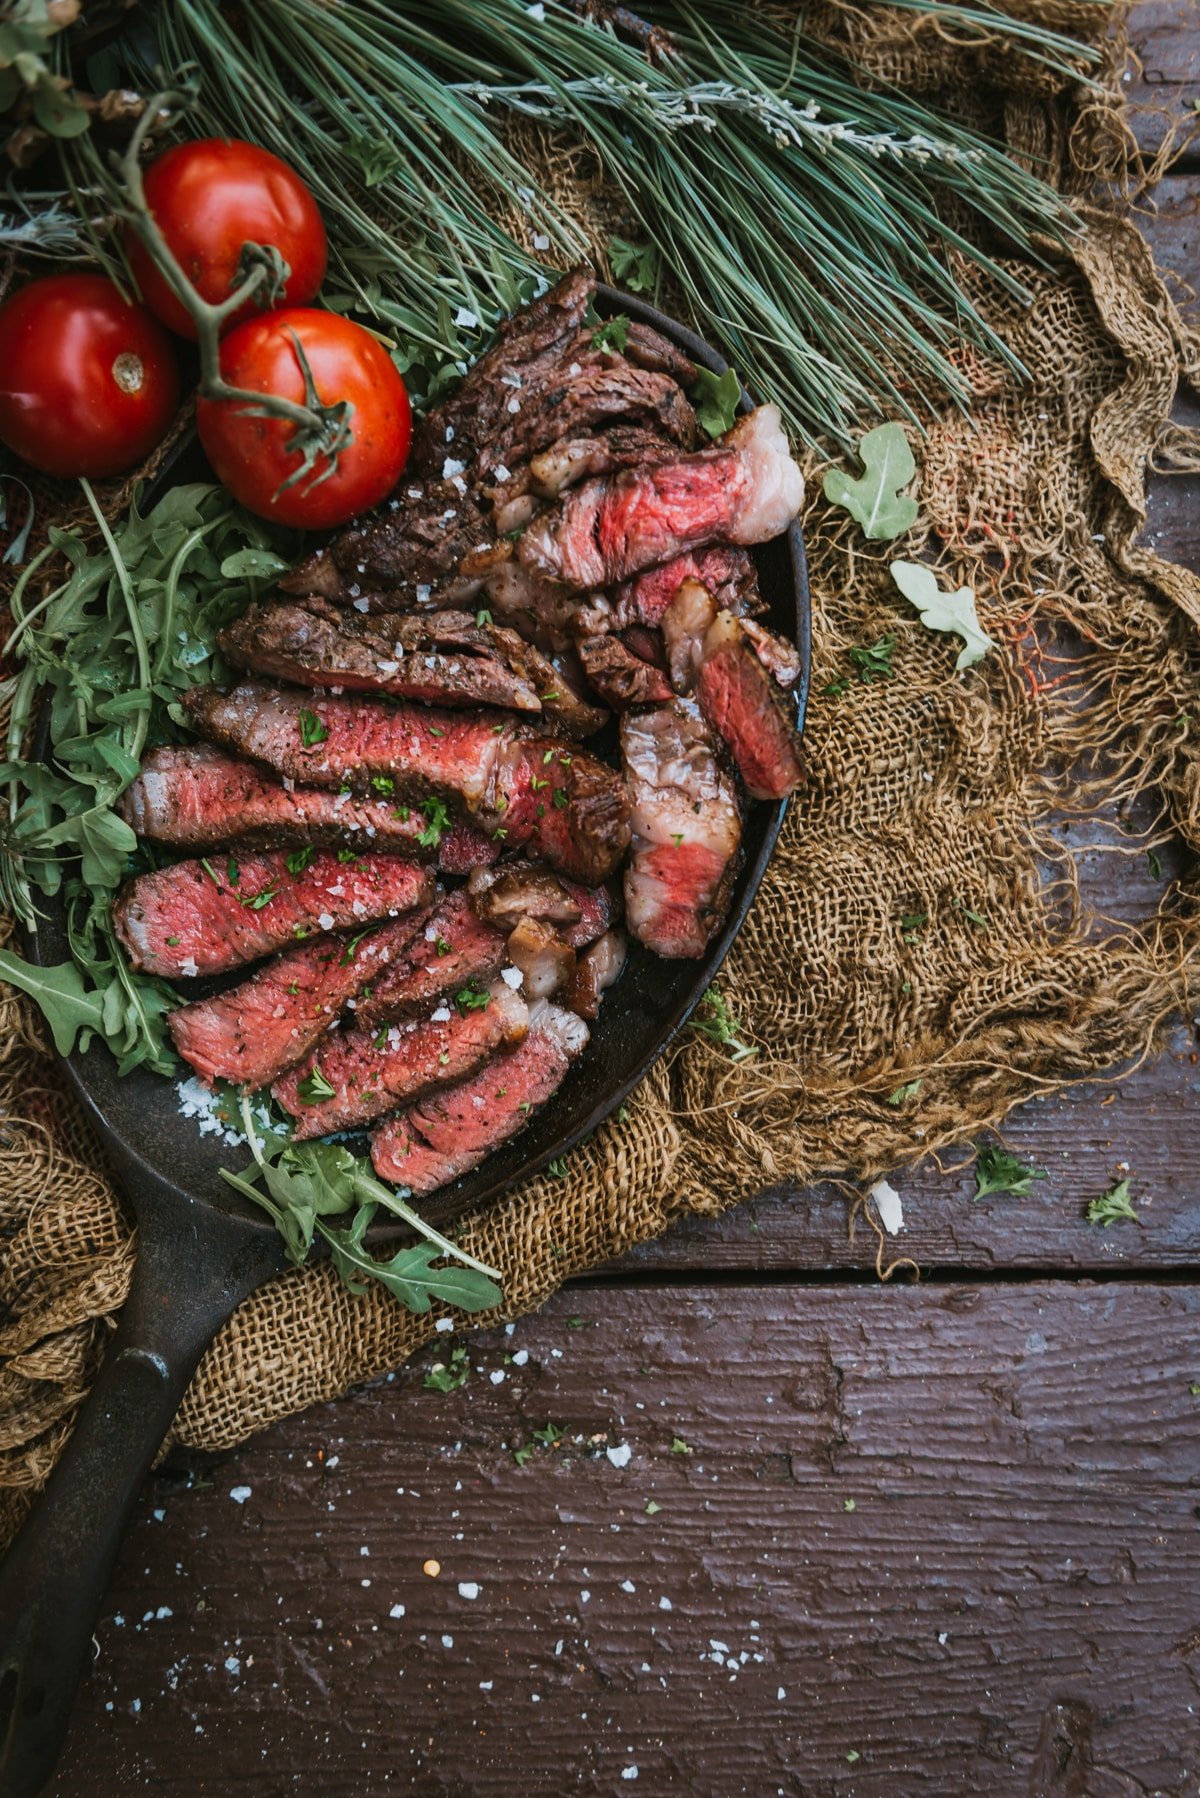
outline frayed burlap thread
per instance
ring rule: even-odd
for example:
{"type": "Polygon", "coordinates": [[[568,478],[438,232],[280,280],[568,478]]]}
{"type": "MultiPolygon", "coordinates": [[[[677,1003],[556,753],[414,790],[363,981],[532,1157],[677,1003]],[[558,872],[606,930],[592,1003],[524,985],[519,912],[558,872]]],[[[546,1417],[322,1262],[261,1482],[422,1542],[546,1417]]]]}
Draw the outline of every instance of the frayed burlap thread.
{"type": "MultiPolygon", "coordinates": [[[[828,1173],[862,1182],[1001,1121],[1014,1104],[1148,1054],[1194,991],[1200,946],[1200,639],[1200,580],[1139,544],[1147,463],[1167,443],[1175,466],[1195,465],[1196,443],[1166,426],[1181,369],[1200,368],[1200,354],[1133,223],[1095,210],[1070,251],[1018,269],[1030,296],[1022,305],[965,264],[961,276],[1031,375],[1027,384],[972,352],[961,360],[976,396],[970,418],[949,410],[912,442],[921,467],[921,520],[905,541],[873,545],[821,497],[821,465],[810,458],[805,522],[813,591],[815,663],[806,743],[811,772],[721,984],[758,1054],[740,1063],[692,1032],[653,1070],[625,1111],[570,1157],[565,1178],[538,1178],[465,1227],[465,1245],[502,1271],[509,1317],[536,1307],[563,1282],[662,1232],[682,1212],[716,1212],[776,1182],[802,1185],[828,1173]],[[1157,839],[1179,842],[1186,872],[1137,926],[1092,918],[1082,897],[1071,832],[1129,854],[1119,823],[1133,807],[1157,839]],[[897,592],[886,565],[898,556],[940,560],[947,580],[971,582],[997,649],[975,670],[955,675],[956,640],[927,633],[897,592]],[[848,651],[894,637],[893,678],[858,681],[848,651]],[[918,1080],[914,1098],[888,1102],[918,1080]]],[[[63,1091],[37,1021],[11,994],[0,1008],[0,1536],[12,1528],[60,1449],[127,1288],[135,1245],[94,1143],[63,1091]]],[[[433,1332],[381,1292],[352,1297],[324,1264],[287,1273],[247,1301],[207,1352],[175,1422],[174,1440],[211,1449],[231,1447],[274,1419],[396,1366],[433,1332]]],[[[1127,135],[1112,97],[1074,91],[1039,72],[1017,93],[1008,53],[950,42],[908,14],[838,3],[811,10],[830,42],[872,74],[933,92],[966,81],[1021,154],[1040,159],[1071,192],[1112,164],[1127,135]]],[[[606,188],[588,159],[548,144],[552,180],[599,242],[611,217],[606,188]]],[[[1099,33],[1109,11],[1046,2],[1023,13],[1099,33]]]]}

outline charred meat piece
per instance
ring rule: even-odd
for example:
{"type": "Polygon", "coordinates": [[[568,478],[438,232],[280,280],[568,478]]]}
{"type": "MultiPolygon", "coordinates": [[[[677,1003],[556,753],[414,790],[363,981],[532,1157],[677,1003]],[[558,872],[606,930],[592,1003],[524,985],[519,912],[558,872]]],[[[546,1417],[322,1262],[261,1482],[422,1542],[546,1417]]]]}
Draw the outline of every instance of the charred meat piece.
{"type": "Polygon", "coordinates": [[[355,1020],[366,1030],[409,1014],[447,994],[473,983],[489,983],[499,972],[506,959],[506,932],[475,915],[467,889],[462,887],[443,899],[367,995],[358,1000],[355,1020]]]}
{"type": "Polygon", "coordinates": [[[797,515],[803,496],[803,478],[789,451],[777,408],[768,404],[743,417],[721,441],[708,450],[584,483],[553,511],[535,519],[521,537],[517,552],[522,565],[579,590],[601,588],[719,538],[743,545],[766,541],[782,532],[797,515]]]}
{"type": "Polygon", "coordinates": [[[594,477],[660,460],[671,453],[669,445],[659,436],[644,427],[616,426],[596,435],[564,436],[533,457],[525,471],[531,490],[541,498],[554,499],[569,487],[594,477]]]}
{"type": "Polygon", "coordinates": [[[671,341],[641,321],[629,320],[624,355],[637,366],[670,375],[684,390],[690,388],[697,378],[697,366],[671,341]]]}
{"type": "Polygon", "coordinates": [[[626,913],[630,930],[647,947],[668,958],[700,957],[725,918],[741,834],[740,810],[734,781],[721,765],[706,726],[683,701],[621,718],[621,746],[633,807],[634,845],[625,876],[626,913]]]}
{"type": "Polygon", "coordinates": [[[689,694],[695,685],[703,660],[705,638],[717,615],[717,602],[704,584],[689,577],[681,583],[662,617],[661,630],[666,648],[669,672],[675,691],[689,694]]]}
{"type": "MultiPolygon", "coordinates": [[[[745,621],[718,611],[703,640],[694,694],[706,719],[728,747],[748,792],[757,799],[778,800],[790,794],[803,779],[804,767],[795,720],[795,708],[761,658],[755,638],[746,631],[745,621]]],[[[778,640],[770,639],[773,650],[778,640]]]]}
{"type": "Polygon", "coordinates": [[[611,930],[593,944],[579,959],[566,989],[563,1003],[579,1016],[594,1020],[599,1013],[603,994],[621,975],[627,956],[627,947],[623,933],[611,930]]]}
{"type": "Polygon", "coordinates": [[[631,707],[665,702],[672,697],[671,683],[660,668],[638,656],[616,635],[600,635],[582,639],[578,645],[578,654],[589,682],[596,694],[613,710],[624,711],[631,707]]]}
{"type": "Polygon", "coordinates": [[[588,1042],[588,1031],[579,1018],[545,1001],[530,1007],[528,1035],[520,1045],[490,1061],[470,1079],[431,1094],[408,1111],[383,1123],[372,1133],[371,1150],[374,1168],[381,1179],[402,1185],[418,1196],[430,1193],[479,1165],[488,1154],[519,1132],[558,1089],[570,1065],[588,1042]]]}
{"type": "Polygon", "coordinates": [[[515,633],[482,628],[469,614],[453,612],[387,619],[345,613],[326,601],[311,598],[303,602],[253,605],[219,636],[220,647],[233,665],[288,682],[376,694],[453,706],[493,705],[536,714],[543,710],[537,691],[522,669],[531,652],[515,633]]]}
{"type": "Polygon", "coordinates": [[[394,800],[356,799],[348,794],[285,786],[248,763],[212,747],[201,744],[153,749],[144,759],[141,772],[119,801],[119,812],[139,836],[177,847],[200,850],[228,844],[267,847],[283,844],[301,844],[400,852],[427,859],[435,856],[443,870],[456,874],[498,859],[499,847],[490,838],[463,825],[440,831],[422,810],[397,807],[394,800]]]}
{"type": "Polygon", "coordinates": [[[301,1141],[359,1126],[411,1101],[428,1088],[464,1078],[496,1050],[522,1041],[528,1028],[528,1010],[523,1000],[502,981],[495,983],[481,1004],[440,1006],[430,1017],[382,1026],[375,1035],[358,1028],[332,1033],[316,1054],[273,1086],[274,1097],[297,1120],[293,1139],[301,1141]]]}
{"type": "Polygon", "coordinates": [[[474,870],[467,885],[476,913],[500,929],[508,932],[526,916],[553,923],[566,943],[575,950],[584,947],[609,930],[620,910],[612,891],[606,886],[589,888],[528,863],[509,863],[493,869],[474,870]]]}
{"type": "Polygon", "coordinates": [[[446,450],[442,466],[452,471],[447,478],[410,478],[406,473],[387,507],[377,517],[342,531],[327,548],[307,557],[277,582],[282,591],[299,596],[316,595],[369,610],[370,595],[403,587],[417,603],[431,599],[434,587],[453,582],[452,592],[459,601],[478,588],[477,562],[483,568],[494,550],[492,521],[461,474],[463,463],[446,450]]]}
{"type": "Polygon", "coordinates": [[[594,434],[597,428],[619,419],[642,423],[664,448],[691,449],[696,437],[695,413],[677,383],[668,376],[635,366],[620,355],[593,352],[586,334],[573,346],[574,358],[564,359],[552,379],[536,388],[524,386],[512,392],[500,423],[479,454],[479,468],[485,480],[493,479],[498,469],[522,464],[562,439],[594,434]]]}
{"type": "Polygon", "coordinates": [[[789,692],[799,679],[802,668],[800,655],[796,646],[751,618],[741,618],[739,622],[741,633],[750,643],[759,660],[777,685],[789,692]]]}
{"type": "Polygon", "coordinates": [[[169,1014],[169,1027],[179,1052],[206,1081],[222,1078],[254,1090],[270,1083],[310,1051],[350,999],[372,981],[411,937],[414,919],[405,916],[359,936],[323,936],[288,949],[245,982],[218,995],[186,1005],[169,1014]]]}
{"type": "Polygon", "coordinates": [[[627,806],[621,781],[612,769],[580,749],[568,755],[560,740],[524,735],[521,727],[497,713],[463,713],[312,694],[247,682],[224,694],[212,687],[191,688],[183,700],[197,728],[212,740],[268,765],[281,775],[316,786],[383,791],[389,799],[435,791],[477,819],[483,830],[510,847],[528,844],[554,866],[588,884],[597,884],[615,870],[629,839],[627,806]]]}
{"type": "Polygon", "coordinates": [[[124,885],[113,904],[113,922],[134,968],[170,979],[217,974],[255,960],[293,942],[302,931],[350,929],[429,906],[435,885],[429,868],[397,856],[376,853],[360,856],[343,850],[344,858],[309,846],[295,852],[275,851],[217,858],[217,864],[197,859],[142,875],[124,885]]]}
{"type": "Polygon", "coordinates": [[[519,922],[509,936],[507,944],[508,956],[513,966],[522,975],[522,990],[528,1002],[548,998],[568,983],[575,972],[576,954],[550,924],[540,919],[526,917],[519,922]]]}

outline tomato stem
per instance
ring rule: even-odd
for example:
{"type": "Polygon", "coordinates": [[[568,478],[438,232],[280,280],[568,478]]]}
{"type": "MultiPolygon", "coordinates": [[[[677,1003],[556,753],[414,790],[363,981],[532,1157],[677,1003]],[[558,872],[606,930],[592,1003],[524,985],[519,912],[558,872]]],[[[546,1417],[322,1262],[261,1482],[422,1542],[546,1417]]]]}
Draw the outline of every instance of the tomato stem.
{"type": "Polygon", "coordinates": [[[164,90],[148,100],[123,153],[114,153],[113,163],[123,185],[124,213],[157,268],[195,324],[200,365],[198,391],[205,399],[239,404],[252,416],[277,418],[294,426],[287,447],[301,455],[300,467],[282,484],[286,488],[311,475],[313,485],[335,472],[341,452],[353,442],[351,426],[353,407],[343,400],[327,406],[320,399],[298,338],[292,334],[305,386],[304,403],[274,393],[236,387],[225,381],[220,370],[220,329],[236,311],[257,295],[267,305],[278,302],[290,270],[276,246],[245,243],[241,254],[238,283],[223,301],[213,304],[203,299],[168,245],[147,204],[139,154],[159,119],[190,104],[187,92],[164,90]],[[321,461],[327,465],[312,473],[321,461]]]}

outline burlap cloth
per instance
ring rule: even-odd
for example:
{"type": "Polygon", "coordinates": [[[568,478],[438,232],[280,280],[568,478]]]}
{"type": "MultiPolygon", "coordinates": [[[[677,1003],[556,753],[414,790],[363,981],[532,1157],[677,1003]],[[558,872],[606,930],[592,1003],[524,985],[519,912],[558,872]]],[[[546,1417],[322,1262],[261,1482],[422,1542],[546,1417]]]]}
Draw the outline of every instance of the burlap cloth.
{"type": "MultiPolygon", "coordinates": [[[[948,412],[919,442],[921,522],[901,545],[872,545],[822,498],[814,459],[805,522],[813,588],[815,664],[807,740],[811,772],[721,985],[760,1052],[741,1064],[694,1033],[664,1059],[616,1121],[570,1157],[566,1177],[536,1179],[465,1231],[471,1249],[502,1270],[508,1316],[536,1307],[562,1282],[665,1230],[682,1212],[717,1212],[777,1181],[803,1185],[829,1173],[861,1182],[1001,1121],[1014,1103],[1144,1054],[1187,1001],[1200,947],[1194,852],[1200,842],[1200,580],[1137,544],[1147,460],[1165,442],[1195,465],[1194,446],[1165,428],[1181,369],[1195,377],[1200,357],[1136,227],[1105,208],[1069,253],[1021,270],[1034,298],[1025,308],[963,272],[1032,375],[1029,386],[970,356],[974,418],[948,412]],[[1108,819],[1113,847],[1135,852],[1118,827],[1133,803],[1184,846],[1186,871],[1139,926],[1116,927],[1085,915],[1063,819],[1108,819]],[[892,587],[886,562],[937,554],[975,591],[999,650],[966,678],[952,673],[956,642],[927,633],[892,587]],[[894,677],[823,697],[824,685],[851,671],[846,650],[895,635],[894,677]],[[887,1095],[919,1078],[917,1097],[891,1106],[887,1095]]],[[[35,1013],[11,992],[0,1003],[0,1233],[0,1535],[14,1526],[65,1440],[127,1289],[135,1244],[96,1147],[66,1095],[35,1013]]],[[[174,1425],[174,1441],[213,1449],[235,1444],[274,1419],[400,1364],[432,1331],[382,1292],[353,1298],[324,1264],[284,1275],[245,1303],[206,1355],[174,1425]]],[[[959,46],[909,14],[837,5],[808,15],[863,66],[916,92],[952,94],[1075,194],[1122,170],[1128,134],[1118,98],[1117,50],[1100,100],[1001,49],[959,46]]],[[[588,159],[543,142],[548,172],[604,245],[610,197],[588,159]]],[[[1108,9],[1042,1],[1021,11],[1100,38],[1108,9]]]]}

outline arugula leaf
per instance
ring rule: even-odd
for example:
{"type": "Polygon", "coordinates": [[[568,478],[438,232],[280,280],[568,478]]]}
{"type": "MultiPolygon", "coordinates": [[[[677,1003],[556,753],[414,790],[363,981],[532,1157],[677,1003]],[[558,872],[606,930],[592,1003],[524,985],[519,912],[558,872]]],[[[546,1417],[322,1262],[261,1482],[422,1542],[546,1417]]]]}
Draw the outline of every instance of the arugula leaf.
{"type": "Polygon", "coordinates": [[[869,647],[853,646],[848,650],[848,656],[859,671],[859,679],[866,684],[872,684],[876,677],[894,678],[891,660],[896,644],[895,636],[887,636],[869,647]]]}
{"type": "Polygon", "coordinates": [[[1046,1171],[1023,1163],[998,1143],[977,1144],[978,1154],[975,1171],[977,1182],[974,1198],[979,1199],[991,1193],[1008,1193],[1021,1198],[1030,1196],[1033,1181],[1046,1179],[1046,1171]]]}
{"type": "Polygon", "coordinates": [[[609,262],[615,279],[635,293],[647,292],[657,285],[662,255],[656,245],[649,243],[635,243],[620,236],[612,236],[607,246],[609,262]]]}
{"type": "Polygon", "coordinates": [[[907,532],[917,520],[919,509],[916,499],[904,496],[900,491],[915,475],[915,463],[902,425],[893,421],[868,431],[860,440],[856,451],[865,471],[861,477],[852,479],[844,470],[830,469],[824,477],[823,490],[828,501],[847,510],[858,522],[869,540],[888,540],[907,532]]]}
{"type": "Polygon", "coordinates": [[[437,1244],[427,1241],[399,1249],[388,1261],[379,1261],[364,1247],[363,1240],[378,1207],[372,1203],[361,1205],[347,1231],[335,1230],[318,1221],[317,1229],[329,1245],[334,1265],[350,1290],[359,1296],[367,1290],[364,1280],[375,1279],[411,1310],[420,1314],[428,1312],[434,1300],[471,1312],[487,1310],[501,1301],[502,1291],[490,1277],[462,1265],[433,1267],[441,1252],[437,1244]]]}
{"type": "Polygon", "coordinates": [[[8,951],[0,949],[0,977],[35,1000],[51,1030],[57,1052],[61,1055],[71,1054],[78,1038],[83,1037],[80,1047],[86,1048],[92,1032],[102,1033],[104,1014],[104,994],[87,988],[79,968],[73,960],[46,968],[36,966],[8,951]]]}
{"type": "Polygon", "coordinates": [[[287,569],[289,563],[269,549],[261,547],[247,547],[225,556],[220,564],[220,576],[226,580],[249,578],[273,579],[287,569]]]}
{"type": "Polygon", "coordinates": [[[949,593],[939,587],[933,570],[921,563],[895,561],[890,564],[890,571],[898,588],[921,615],[922,622],[931,630],[955,633],[963,639],[964,646],[956,661],[956,671],[962,671],[978,663],[996,643],[979,626],[973,588],[965,585],[949,593]]]}
{"type": "Polygon", "coordinates": [[[1103,1195],[1091,1201],[1087,1208],[1087,1221],[1106,1229],[1118,1221],[1141,1222],[1139,1214],[1131,1202],[1129,1191],[1129,1179],[1125,1178],[1103,1195]]]}
{"type": "Polygon", "coordinates": [[[736,419],[741,396],[741,383],[734,369],[728,368],[720,377],[704,367],[698,367],[690,393],[699,425],[710,438],[716,439],[731,429],[736,419]]]}
{"type": "Polygon", "coordinates": [[[490,993],[472,981],[457,992],[455,996],[455,1003],[464,1017],[469,1011],[484,1008],[489,1004],[490,993]]]}
{"type": "Polygon", "coordinates": [[[625,314],[616,314],[601,325],[592,333],[591,342],[594,347],[603,350],[611,350],[622,353],[626,350],[630,320],[625,314]]]}

